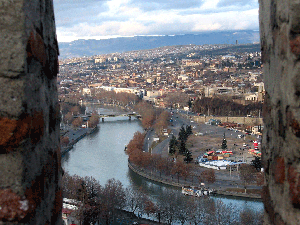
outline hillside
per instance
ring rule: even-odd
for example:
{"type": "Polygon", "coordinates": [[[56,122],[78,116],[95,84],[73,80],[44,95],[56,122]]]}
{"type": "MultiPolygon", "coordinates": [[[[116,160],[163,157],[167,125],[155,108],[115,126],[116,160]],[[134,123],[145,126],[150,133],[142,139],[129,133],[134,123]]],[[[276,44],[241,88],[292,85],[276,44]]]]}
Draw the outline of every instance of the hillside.
{"type": "Polygon", "coordinates": [[[91,39],[87,40],[78,40],[71,42],[66,43],[66,42],[59,43],[60,54],[60,58],[65,58],[89,56],[105,54],[117,52],[125,52],[130,51],[147,49],[151,49],[159,47],[177,45],[187,45],[192,44],[196,45],[213,44],[235,44],[237,40],[239,44],[242,44],[259,42],[259,31],[221,31],[217,32],[205,32],[198,34],[190,34],[167,36],[144,36],[124,37],[108,39],[96,40],[91,39]]]}

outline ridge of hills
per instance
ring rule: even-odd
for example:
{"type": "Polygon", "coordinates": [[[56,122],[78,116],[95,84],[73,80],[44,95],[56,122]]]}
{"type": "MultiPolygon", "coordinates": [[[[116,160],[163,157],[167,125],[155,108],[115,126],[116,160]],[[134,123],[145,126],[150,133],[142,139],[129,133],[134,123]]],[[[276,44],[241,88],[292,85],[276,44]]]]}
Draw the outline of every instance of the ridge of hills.
{"type": "Polygon", "coordinates": [[[160,36],[145,36],[123,37],[97,40],[93,39],[89,39],[87,40],[81,39],[70,42],[59,42],[60,59],[78,57],[91,56],[118,52],[120,53],[130,51],[152,49],[165,46],[182,45],[190,45],[188,44],[197,45],[222,44],[237,44],[259,43],[259,31],[245,30],[243,31],[225,31],[205,32],[197,34],[170,35],[160,36]]]}

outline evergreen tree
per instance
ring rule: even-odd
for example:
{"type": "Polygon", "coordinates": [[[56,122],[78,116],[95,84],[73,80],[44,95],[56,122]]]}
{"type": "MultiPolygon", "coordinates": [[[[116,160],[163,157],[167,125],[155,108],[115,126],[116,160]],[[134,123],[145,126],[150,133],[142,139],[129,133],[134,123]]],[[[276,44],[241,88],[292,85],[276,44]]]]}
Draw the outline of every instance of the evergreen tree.
{"type": "Polygon", "coordinates": [[[187,149],[186,148],[186,144],[184,140],[180,140],[179,143],[179,153],[183,155],[185,154],[187,149]]]}
{"type": "Polygon", "coordinates": [[[187,125],[186,128],[186,135],[188,136],[192,134],[193,132],[192,133],[192,129],[191,125],[187,125]]]}
{"type": "Polygon", "coordinates": [[[191,152],[188,150],[186,150],[184,161],[187,163],[189,163],[193,160],[191,152]]]}
{"type": "Polygon", "coordinates": [[[191,99],[189,99],[188,103],[189,111],[191,109],[192,105],[191,99]]]}
{"type": "Polygon", "coordinates": [[[257,171],[260,171],[262,167],[261,161],[260,157],[255,157],[255,159],[251,161],[251,165],[255,167],[257,171]]]}
{"type": "Polygon", "coordinates": [[[179,132],[178,140],[180,141],[184,141],[184,143],[187,139],[187,136],[186,131],[183,125],[182,125],[179,132]]]}
{"type": "Polygon", "coordinates": [[[225,133],[224,132],[222,144],[221,148],[223,149],[227,149],[227,141],[225,137],[225,133]]]}
{"type": "Polygon", "coordinates": [[[172,137],[169,143],[169,154],[173,154],[171,155],[175,154],[177,145],[178,145],[178,142],[175,136],[173,134],[172,137]]]}

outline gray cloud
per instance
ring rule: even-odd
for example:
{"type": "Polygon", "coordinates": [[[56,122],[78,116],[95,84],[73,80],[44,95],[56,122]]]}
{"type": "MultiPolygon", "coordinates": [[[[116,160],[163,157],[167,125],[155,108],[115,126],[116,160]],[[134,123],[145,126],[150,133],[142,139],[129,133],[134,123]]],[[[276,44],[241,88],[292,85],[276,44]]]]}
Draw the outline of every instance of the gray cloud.
{"type": "Polygon", "coordinates": [[[62,27],[69,27],[74,25],[74,24],[87,22],[92,23],[96,21],[97,19],[97,15],[102,12],[104,12],[108,10],[108,8],[106,4],[107,0],[54,0],[54,10],[55,14],[56,24],[62,27]]]}
{"type": "Polygon", "coordinates": [[[217,4],[217,1],[203,0],[133,0],[129,1],[111,0],[54,0],[55,17],[58,30],[58,39],[63,40],[72,40],[84,37],[91,38],[114,36],[149,35],[157,35],[194,33],[209,30],[215,30],[254,29],[258,29],[257,13],[258,5],[255,0],[246,1],[238,0],[220,0],[217,4]]]}
{"type": "Polygon", "coordinates": [[[178,0],[174,1],[168,0],[133,0],[129,3],[132,5],[137,6],[143,10],[146,11],[161,10],[161,9],[165,10],[176,9],[184,9],[196,7],[200,7],[204,2],[204,0],[178,0]]]}

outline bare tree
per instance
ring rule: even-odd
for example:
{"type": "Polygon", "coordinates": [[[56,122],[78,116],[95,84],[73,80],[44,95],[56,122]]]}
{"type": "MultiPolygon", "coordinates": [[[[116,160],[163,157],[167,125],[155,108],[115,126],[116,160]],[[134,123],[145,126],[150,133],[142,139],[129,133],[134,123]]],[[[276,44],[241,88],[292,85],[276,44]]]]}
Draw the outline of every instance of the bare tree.
{"type": "Polygon", "coordinates": [[[99,115],[95,114],[92,114],[88,122],[89,126],[90,127],[94,128],[95,127],[98,125],[99,121],[99,115]]]}
{"type": "Polygon", "coordinates": [[[166,99],[165,99],[168,104],[168,106],[173,108],[174,107],[178,106],[181,107],[186,106],[189,100],[189,96],[186,94],[181,92],[177,92],[175,93],[171,93],[167,94],[166,99]]]}
{"type": "Polygon", "coordinates": [[[139,112],[141,114],[142,118],[142,123],[143,127],[149,129],[153,124],[155,120],[156,116],[155,110],[154,109],[152,105],[148,103],[144,102],[140,102],[135,106],[135,110],[139,112]]]}
{"type": "Polygon", "coordinates": [[[75,106],[71,108],[70,111],[71,113],[72,111],[72,115],[79,115],[80,113],[80,107],[79,106],[75,106]]]}
{"type": "Polygon", "coordinates": [[[165,111],[163,111],[158,117],[155,122],[154,127],[157,134],[160,134],[162,130],[167,128],[168,127],[170,115],[169,112],[165,111]]]}
{"type": "Polygon", "coordinates": [[[182,162],[178,161],[175,162],[177,163],[174,163],[171,170],[171,174],[176,175],[177,175],[177,178],[179,184],[179,178],[182,173],[184,165],[182,162]]]}
{"type": "Polygon", "coordinates": [[[69,137],[65,136],[63,136],[62,138],[61,136],[60,142],[62,146],[67,146],[69,143],[69,137]]]}
{"type": "Polygon", "coordinates": [[[71,112],[68,112],[64,117],[63,119],[64,123],[69,124],[71,124],[73,122],[74,118],[71,112]]]}
{"type": "Polygon", "coordinates": [[[105,218],[107,224],[109,224],[111,219],[113,219],[116,211],[118,209],[123,209],[126,203],[126,198],[125,191],[121,182],[113,178],[108,180],[105,186],[102,191],[101,195],[102,209],[102,214],[103,218],[105,218]]]}
{"type": "Polygon", "coordinates": [[[132,213],[135,213],[137,211],[141,212],[145,211],[146,205],[146,203],[148,200],[147,196],[141,188],[137,190],[131,186],[125,189],[126,196],[126,205],[132,213]]]}
{"type": "Polygon", "coordinates": [[[80,127],[82,125],[83,121],[84,120],[80,117],[77,117],[77,118],[73,120],[72,125],[76,128],[80,127]]]}
{"type": "Polygon", "coordinates": [[[129,155],[133,152],[138,151],[142,152],[143,151],[143,147],[144,139],[145,135],[140,132],[135,132],[134,136],[133,137],[130,141],[127,146],[127,151],[125,152],[129,155]]]}
{"type": "Polygon", "coordinates": [[[240,214],[240,223],[241,225],[246,224],[251,224],[262,225],[263,223],[263,212],[256,212],[252,209],[248,207],[247,207],[241,211],[240,214]]]}
{"type": "Polygon", "coordinates": [[[99,198],[101,191],[101,187],[98,181],[91,177],[87,177],[83,178],[76,175],[71,176],[67,173],[65,173],[62,179],[63,196],[67,198],[73,199],[78,201],[77,205],[78,209],[74,211],[74,216],[83,224],[88,224],[95,223],[99,220],[99,216],[101,212],[102,207],[101,206],[101,202],[99,198]]]}
{"type": "Polygon", "coordinates": [[[182,225],[184,225],[185,222],[188,221],[190,212],[192,210],[195,210],[190,207],[191,197],[190,199],[186,199],[186,196],[182,195],[181,193],[177,192],[174,199],[175,203],[176,215],[176,220],[180,221],[182,225]]]}
{"type": "Polygon", "coordinates": [[[209,183],[214,183],[215,181],[215,171],[212,169],[208,169],[204,171],[201,173],[201,178],[205,181],[209,183]]]}
{"type": "Polygon", "coordinates": [[[176,197],[177,197],[178,192],[173,190],[166,190],[158,197],[157,204],[158,209],[157,212],[158,212],[157,217],[163,221],[168,224],[172,224],[172,222],[176,219],[177,203],[176,197]]]}
{"type": "Polygon", "coordinates": [[[255,179],[256,170],[253,166],[246,164],[242,164],[240,167],[239,171],[240,177],[240,179],[244,182],[245,194],[247,191],[247,185],[252,182],[256,180],[255,179]]]}
{"type": "Polygon", "coordinates": [[[191,198],[189,205],[189,208],[191,208],[190,212],[188,216],[188,220],[195,225],[204,224],[203,222],[204,222],[207,215],[207,213],[208,205],[213,203],[212,202],[213,200],[209,198],[191,198]]]}

